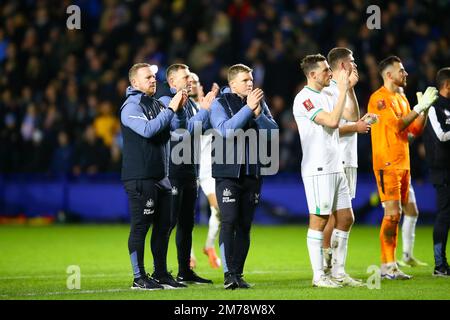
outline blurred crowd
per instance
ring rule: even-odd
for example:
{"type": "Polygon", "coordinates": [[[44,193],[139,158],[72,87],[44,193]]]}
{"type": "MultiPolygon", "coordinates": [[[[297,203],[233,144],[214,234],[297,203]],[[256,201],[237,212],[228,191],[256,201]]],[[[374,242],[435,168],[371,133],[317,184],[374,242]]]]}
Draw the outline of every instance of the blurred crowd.
{"type": "MultiPolygon", "coordinates": [[[[33,172],[76,175],[121,171],[121,138],[118,112],[128,85],[128,70],[133,63],[145,62],[159,66],[158,81],[163,84],[166,67],[175,62],[187,63],[198,75],[206,90],[215,82],[225,86],[227,67],[238,62],[252,66],[255,86],[263,88],[272,113],[280,127],[280,172],[299,172],[301,151],[297,128],[292,115],[292,100],[305,82],[299,66],[304,55],[320,52],[325,55],[334,46],[344,46],[353,50],[360,74],[360,80],[356,88],[362,114],[366,113],[368,97],[382,84],[377,72],[377,62],[391,54],[400,56],[409,75],[406,93],[412,106],[416,103],[415,92],[434,84],[434,77],[439,68],[450,65],[450,35],[449,2],[445,0],[425,1],[371,1],[365,0],[329,1],[295,0],[278,1],[272,0],[188,0],[135,0],[23,1],[1,0],[0,9],[0,172],[33,172]],[[366,10],[373,3],[381,7],[381,29],[369,30],[366,25],[369,15],[366,10]],[[81,29],[68,30],[66,23],[69,16],[65,9],[73,4],[81,8],[81,29]]],[[[420,138],[411,144],[413,179],[426,176],[423,146],[420,138]]],[[[371,154],[370,137],[359,135],[359,171],[371,172],[371,154]]]]}

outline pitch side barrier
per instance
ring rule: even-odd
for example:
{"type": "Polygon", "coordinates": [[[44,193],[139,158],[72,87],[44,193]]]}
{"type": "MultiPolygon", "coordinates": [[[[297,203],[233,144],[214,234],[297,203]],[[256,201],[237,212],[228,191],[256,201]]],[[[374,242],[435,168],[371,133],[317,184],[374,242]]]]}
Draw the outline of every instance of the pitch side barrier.
{"type": "MultiPolygon", "coordinates": [[[[21,175],[0,175],[0,224],[2,217],[15,217],[22,215],[27,217],[50,216],[54,217],[56,221],[67,222],[127,222],[129,218],[127,199],[119,174],[104,174],[74,177],[70,176],[50,177],[46,175],[26,174],[21,175]]],[[[261,224],[273,224],[306,223],[308,218],[306,199],[303,187],[299,173],[285,173],[281,172],[273,176],[265,176],[261,191],[262,197],[255,213],[255,222],[261,224]]],[[[380,203],[376,201],[376,185],[372,175],[360,173],[358,179],[356,198],[352,202],[357,224],[378,224],[384,215],[380,203]]],[[[421,216],[418,223],[427,224],[433,223],[437,209],[435,201],[435,191],[431,183],[418,184],[413,181],[418,205],[421,216]]],[[[205,210],[201,205],[207,201],[200,192],[196,216],[197,223],[201,220],[200,209],[205,210]]]]}

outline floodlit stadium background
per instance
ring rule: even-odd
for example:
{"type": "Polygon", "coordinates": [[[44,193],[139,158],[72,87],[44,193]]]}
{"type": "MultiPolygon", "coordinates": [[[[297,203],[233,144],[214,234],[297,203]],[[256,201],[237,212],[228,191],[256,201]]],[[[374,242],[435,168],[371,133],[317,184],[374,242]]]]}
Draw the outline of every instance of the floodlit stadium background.
{"type": "MultiPolygon", "coordinates": [[[[297,128],[292,113],[293,98],[305,82],[298,63],[305,55],[319,52],[325,55],[336,45],[352,48],[359,69],[360,80],[356,88],[362,115],[366,112],[368,98],[381,84],[377,71],[377,62],[392,53],[400,56],[409,75],[406,93],[412,105],[416,103],[415,92],[433,84],[437,69],[450,66],[450,21],[446,15],[450,8],[449,1],[312,1],[302,0],[280,1],[164,1],[160,0],[140,1],[89,0],[71,1],[0,1],[0,223],[19,222],[38,217],[48,217],[50,221],[124,221],[129,218],[126,197],[119,180],[121,161],[121,139],[117,112],[124,98],[128,69],[135,62],[147,62],[158,66],[159,86],[163,83],[166,67],[175,62],[187,63],[198,75],[207,91],[214,81],[225,86],[227,66],[237,63],[245,63],[254,69],[255,86],[263,88],[272,113],[280,127],[280,170],[278,175],[266,178],[262,193],[262,202],[256,216],[258,223],[304,222],[307,218],[306,203],[299,173],[301,152],[297,128]],[[381,12],[380,29],[368,30],[366,8],[372,4],[379,5],[381,12]],[[66,8],[71,5],[78,5],[81,15],[80,29],[68,30],[66,8]]],[[[375,196],[376,189],[371,167],[370,135],[358,135],[359,170],[357,196],[353,204],[360,223],[377,223],[382,212],[375,196]]],[[[412,175],[422,223],[431,222],[436,208],[433,187],[428,183],[423,144],[420,137],[411,144],[412,175]]],[[[200,198],[199,209],[205,208],[205,198],[200,198]]],[[[202,214],[197,220],[204,223],[207,219],[202,214]]]]}

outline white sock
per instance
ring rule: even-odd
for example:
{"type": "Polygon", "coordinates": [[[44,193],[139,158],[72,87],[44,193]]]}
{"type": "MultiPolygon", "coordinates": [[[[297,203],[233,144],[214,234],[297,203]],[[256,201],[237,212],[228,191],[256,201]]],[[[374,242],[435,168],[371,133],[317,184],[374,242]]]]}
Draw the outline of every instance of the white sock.
{"type": "MultiPolygon", "coordinates": [[[[331,249],[336,248],[337,248],[338,244],[336,239],[335,234],[333,231],[331,237],[330,242],[330,247],[331,249]]],[[[332,230],[334,231],[335,229],[332,230]]]]}
{"type": "Polygon", "coordinates": [[[337,243],[333,232],[330,238],[330,247],[325,249],[324,247],[323,249],[324,267],[325,268],[330,268],[331,270],[331,260],[332,256],[333,248],[337,247],[337,243]],[[329,264],[328,266],[327,259],[328,257],[330,260],[329,264]]]}
{"type": "Polygon", "coordinates": [[[323,243],[323,232],[310,229],[308,229],[307,238],[307,245],[309,253],[310,260],[313,271],[313,280],[318,281],[323,274],[324,276],[323,263],[322,249],[323,243]]]}
{"type": "Polygon", "coordinates": [[[337,277],[340,275],[345,274],[345,265],[347,253],[348,243],[349,232],[344,231],[335,229],[333,231],[332,237],[334,237],[334,243],[337,244],[332,246],[333,250],[332,255],[332,276],[337,277]]]}
{"type": "Polygon", "coordinates": [[[324,268],[331,268],[331,262],[332,253],[332,249],[331,247],[329,248],[322,248],[323,258],[323,264],[324,268]],[[329,261],[330,263],[328,263],[327,259],[331,260],[329,261]]]}
{"type": "Polygon", "coordinates": [[[220,222],[219,215],[219,211],[211,205],[210,209],[211,211],[211,215],[209,219],[209,226],[205,247],[208,248],[214,248],[215,246],[215,241],[217,237],[219,230],[220,222]]]}
{"type": "Polygon", "coordinates": [[[410,216],[404,215],[403,220],[402,228],[403,254],[403,259],[406,260],[413,256],[413,251],[415,235],[415,229],[417,220],[417,216],[410,216]]]}

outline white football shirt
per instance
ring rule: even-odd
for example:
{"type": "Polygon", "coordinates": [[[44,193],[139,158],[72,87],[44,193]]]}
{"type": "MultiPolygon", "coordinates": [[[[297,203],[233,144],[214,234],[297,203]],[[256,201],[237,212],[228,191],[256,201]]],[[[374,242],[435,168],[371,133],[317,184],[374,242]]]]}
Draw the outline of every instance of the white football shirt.
{"type": "MultiPolygon", "coordinates": [[[[358,167],[357,146],[357,133],[353,131],[353,133],[340,136],[340,144],[339,142],[344,167],[358,167]]],[[[338,100],[339,92],[336,82],[332,79],[329,87],[325,87],[321,92],[332,97],[333,101],[333,106],[335,106],[338,100]]],[[[340,121],[340,126],[344,125],[348,123],[352,123],[342,118],[340,121]]]]}
{"type": "Polygon", "coordinates": [[[321,110],[328,112],[333,110],[334,103],[331,96],[305,86],[295,97],[293,108],[293,114],[298,127],[301,142],[303,157],[301,165],[302,177],[340,172],[344,172],[340,153],[339,142],[339,134],[338,129],[334,129],[314,123],[314,119],[321,110]]]}
{"type": "Polygon", "coordinates": [[[200,152],[199,179],[211,178],[212,176],[212,163],[211,159],[212,141],[212,135],[201,135],[200,140],[200,152]]]}

